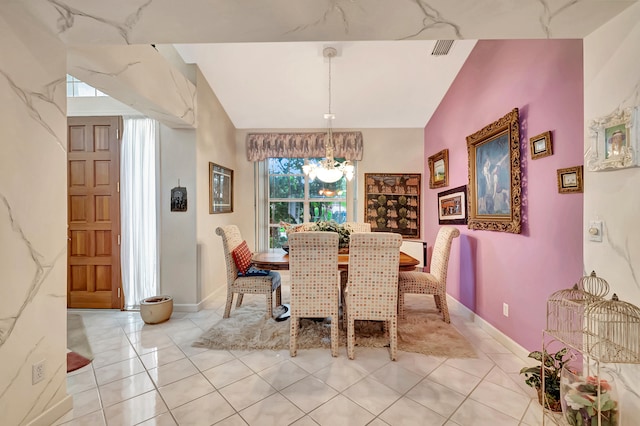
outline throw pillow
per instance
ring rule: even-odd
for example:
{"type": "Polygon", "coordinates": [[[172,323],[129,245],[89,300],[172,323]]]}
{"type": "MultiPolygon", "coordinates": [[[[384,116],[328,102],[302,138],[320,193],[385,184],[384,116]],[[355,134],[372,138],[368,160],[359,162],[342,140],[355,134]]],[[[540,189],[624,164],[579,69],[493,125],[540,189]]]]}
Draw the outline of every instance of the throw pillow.
{"type": "Polygon", "coordinates": [[[251,260],[252,254],[245,240],[243,240],[232,252],[232,256],[237,268],[241,273],[245,274],[249,268],[251,264],[251,260]]]}

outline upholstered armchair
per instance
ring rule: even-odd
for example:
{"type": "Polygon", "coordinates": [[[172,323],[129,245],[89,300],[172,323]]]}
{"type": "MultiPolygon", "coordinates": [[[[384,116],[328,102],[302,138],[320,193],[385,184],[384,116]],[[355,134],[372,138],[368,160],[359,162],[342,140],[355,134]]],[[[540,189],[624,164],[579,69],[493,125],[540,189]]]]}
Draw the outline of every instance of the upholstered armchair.
{"type": "Polygon", "coordinates": [[[404,318],[404,296],[406,293],[419,294],[426,294],[433,295],[437,307],[442,313],[443,319],[446,323],[450,323],[450,318],[447,304],[446,293],[446,285],[448,265],[450,255],[452,240],[460,235],[459,229],[451,226],[442,226],[438,232],[434,246],[431,262],[430,273],[414,271],[408,272],[400,272],[398,279],[398,307],[400,318],[404,318]]]}
{"type": "Polygon", "coordinates": [[[339,300],[338,261],[338,233],[317,231],[292,233],[289,237],[290,302],[290,356],[295,357],[297,353],[297,341],[300,318],[324,318],[331,317],[331,354],[335,357],[338,353],[338,328],[339,300]]]}
{"type": "Polygon", "coordinates": [[[244,241],[241,236],[239,229],[235,224],[216,228],[216,234],[222,237],[227,276],[227,297],[225,311],[223,318],[228,318],[230,315],[234,294],[238,294],[236,308],[241,306],[244,294],[266,294],[267,310],[266,314],[269,318],[273,316],[273,293],[275,290],[276,298],[276,306],[281,305],[281,277],[279,273],[275,271],[269,271],[269,274],[265,276],[238,276],[238,268],[234,260],[233,253],[244,241]]]}
{"type": "Polygon", "coordinates": [[[348,284],[345,293],[346,304],[343,309],[347,324],[347,347],[349,359],[354,359],[355,333],[355,320],[373,320],[384,321],[385,330],[390,340],[390,355],[392,360],[396,360],[397,348],[397,291],[399,267],[400,247],[402,243],[402,238],[399,234],[378,232],[374,233],[363,233],[351,234],[349,253],[348,284]]]}

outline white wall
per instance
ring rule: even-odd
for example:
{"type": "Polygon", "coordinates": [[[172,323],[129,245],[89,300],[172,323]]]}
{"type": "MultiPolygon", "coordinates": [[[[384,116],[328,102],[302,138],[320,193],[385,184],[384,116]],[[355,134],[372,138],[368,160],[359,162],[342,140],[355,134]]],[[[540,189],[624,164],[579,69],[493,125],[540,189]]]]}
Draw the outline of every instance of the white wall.
{"type": "Polygon", "coordinates": [[[11,13],[2,4],[0,9],[0,126],[2,130],[0,164],[0,297],[0,423],[8,425],[23,425],[41,416],[49,415],[48,420],[53,420],[71,408],[71,398],[66,396],[66,296],[67,226],[66,127],[65,48],[29,21],[11,13]],[[45,379],[32,386],[32,364],[45,361],[45,379]]]}
{"type": "MultiPolygon", "coordinates": [[[[604,221],[604,241],[600,243],[588,241],[585,231],[584,252],[584,271],[596,270],[597,274],[607,280],[611,288],[609,295],[616,292],[620,299],[635,305],[640,305],[640,227],[637,222],[640,209],[640,168],[601,172],[585,172],[584,223],[597,218],[604,221]]],[[[640,41],[640,4],[635,4],[584,39],[585,89],[585,127],[594,118],[608,115],[618,108],[640,105],[640,57],[637,52],[640,41]]],[[[622,368],[625,374],[619,378],[631,390],[640,395],[640,366],[622,368]]],[[[640,404],[637,396],[621,408],[627,414],[640,412],[640,404]]],[[[589,131],[585,128],[585,150],[590,146],[589,131]]],[[[627,417],[622,424],[632,424],[633,420],[627,417]]]]}

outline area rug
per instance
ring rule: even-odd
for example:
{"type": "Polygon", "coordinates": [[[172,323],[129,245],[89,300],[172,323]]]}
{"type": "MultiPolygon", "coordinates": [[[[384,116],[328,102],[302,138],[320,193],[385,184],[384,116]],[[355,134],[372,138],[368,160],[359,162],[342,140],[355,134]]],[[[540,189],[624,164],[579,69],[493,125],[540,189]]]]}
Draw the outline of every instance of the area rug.
{"type": "Polygon", "coordinates": [[[89,360],[93,360],[93,353],[87,337],[86,332],[82,318],[82,316],[78,314],[67,313],[67,349],[89,360]]]}
{"type": "Polygon", "coordinates": [[[83,367],[91,363],[91,360],[75,352],[72,351],[67,353],[67,373],[74,371],[83,367]]]}
{"type": "MultiPolygon", "coordinates": [[[[200,337],[192,346],[214,349],[238,349],[242,350],[263,349],[281,350],[289,348],[289,336],[290,320],[278,322],[271,318],[267,319],[264,314],[265,310],[264,302],[253,301],[232,310],[230,318],[220,320],[200,337]]],[[[405,306],[406,320],[399,320],[398,331],[398,350],[436,356],[459,358],[476,357],[475,352],[470,344],[453,326],[442,321],[441,314],[436,310],[433,298],[428,296],[416,297],[408,297],[405,306]]],[[[330,324],[326,321],[318,321],[302,319],[298,340],[298,349],[307,349],[321,347],[330,348],[330,324]]],[[[356,321],[356,346],[367,347],[385,347],[389,344],[384,335],[380,322],[356,321]]],[[[340,346],[346,346],[346,331],[340,328],[340,346]]],[[[279,314],[275,311],[274,318],[279,314]]]]}

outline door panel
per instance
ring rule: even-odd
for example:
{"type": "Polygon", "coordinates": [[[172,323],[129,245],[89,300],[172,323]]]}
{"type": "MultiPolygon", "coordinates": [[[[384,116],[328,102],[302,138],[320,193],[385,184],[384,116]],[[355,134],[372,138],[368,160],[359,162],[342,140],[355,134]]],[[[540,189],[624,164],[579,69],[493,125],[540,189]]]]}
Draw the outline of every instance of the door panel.
{"type": "Polygon", "coordinates": [[[120,139],[121,117],[68,117],[68,226],[69,230],[68,269],[68,308],[122,308],[124,300],[121,296],[120,255],[118,240],[120,232],[119,173],[120,139]]]}

